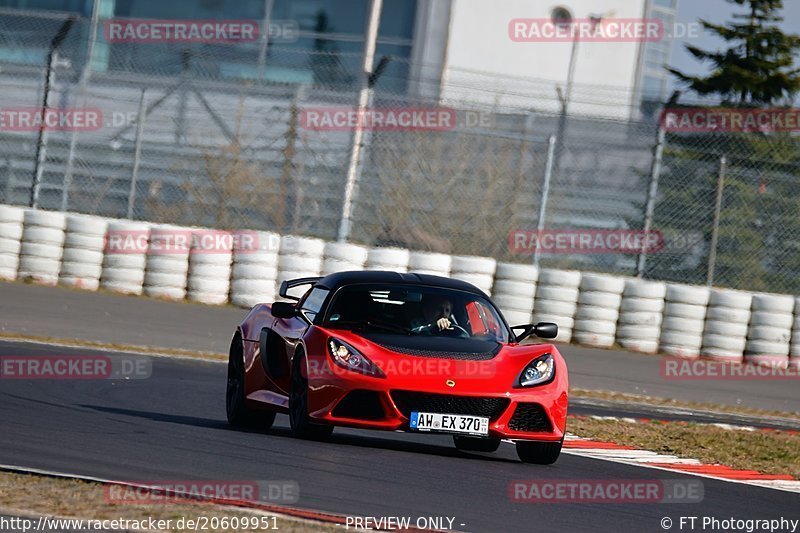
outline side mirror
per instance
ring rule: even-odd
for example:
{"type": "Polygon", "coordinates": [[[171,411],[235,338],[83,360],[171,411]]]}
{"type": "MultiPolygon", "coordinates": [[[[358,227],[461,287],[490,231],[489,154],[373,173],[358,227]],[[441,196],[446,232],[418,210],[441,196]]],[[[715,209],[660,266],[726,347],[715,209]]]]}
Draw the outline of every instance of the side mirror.
{"type": "Polygon", "coordinates": [[[510,329],[514,330],[523,329],[522,333],[516,335],[516,341],[520,342],[531,335],[535,335],[544,339],[550,339],[555,338],[558,334],[558,328],[557,324],[548,322],[541,322],[537,324],[533,324],[514,326],[510,329]]]}
{"type": "Polygon", "coordinates": [[[298,313],[297,309],[293,303],[287,302],[274,302],[271,307],[271,311],[273,316],[277,318],[287,319],[297,317],[298,313]]]}

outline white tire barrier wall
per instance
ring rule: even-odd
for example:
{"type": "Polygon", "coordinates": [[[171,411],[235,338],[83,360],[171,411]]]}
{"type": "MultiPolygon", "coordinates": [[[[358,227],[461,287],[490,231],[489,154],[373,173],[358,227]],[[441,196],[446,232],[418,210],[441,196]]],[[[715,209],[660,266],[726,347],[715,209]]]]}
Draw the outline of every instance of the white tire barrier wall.
{"type": "Polygon", "coordinates": [[[268,232],[254,232],[253,235],[259,244],[255,250],[235,249],[233,255],[233,263],[230,299],[233,304],[242,307],[249,308],[259,303],[270,303],[277,299],[276,284],[278,276],[278,263],[281,237],[277,234],[268,232]]]}
{"type": "Polygon", "coordinates": [[[0,279],[5,280],[16,280],[19,264],[19,254],[21,246],[21,241],[23,233],[23,225],[25,212],[23,209],[10,206],[0,205],[0,279]]]}
{"type": "Polygon", "coordinates": [[[538,268],[532,265],[505,263],[497,263],[494,282],[492,289],[492,300],[500,309],[510,326],[530,324],[539,273],[538,268]]]}
{"type": "Polygon", "coordinates": [[[367,260],[368,252],[367,248],[355,244],[332,242],[327,242],[324,247],[322,268],[321,275],[326,276],[335,273],[349,271],[356,271],[363,270],[367,260]]]}
{"type": "Polygon", "coordinates": [[[611,276],[591,273],[584,273],[581,278],[580,289],[575,316],[575,320],[573,332],[573,340],[584,345],[596,347],[609,347],[614,345],[619,312],[625,283],[624,279],[611,276]]]}
{"type": "Polygon", "coordinates": [[[385,248],[380,247],[369,249],[365,269],[373,271],[392,271],[402,273],[408,272],[408,266],[410,259],[410,253],[407,249],[393,248],[385,248]]]}
{"type": "Polygon", "coordinates": [[[162,225],[151,228],[143,290],[144,294],[152,297],[176,300],[185,299],[189,265],[189,260],[191,249],[191,229],[174,226],[162,225]]]}
{"type": "Polygon", "coordinates": [[[143,288],[149,239],[149,225],[128,221],[113,220],[108,223],[106,238],[106,249],[100,283],[100,288],[114,292],[141,295],[143,288]]]}
{"type": "Polygon", "coordinates": [[[656,353],[658,348],[666,291],[666,284],[659,282],[644,281],[637,279],[629,279],[625,281],[616,335],[617,342],[622,346],[633,351],[645,353],[656,353]]]}
{"type": "Polygon", "coordinates": [[[427,274],[446,277],[450,276],[452,260],[450,255],[438,253],[418,252],[410,252],[408,271],[420,274],[427,274]]]}
{"type": "Polygon", "coordinates": [[[210,230],[195,230],[193,239],[193,243],[189,259],[189,273],[187,283],[187,298],[192,301],[214,305],[219,305],[227,303],[230,289],[230,283],[232,266],[233,240],[229,232],[210,230]],[[204,241],[203,236],[210,235],[215,237],[209,241],[204,241]],[[227,241],[225,237],[231,237],[227,241]]]}
{"type": "Polygon", "coordinates": [[[470,283],[485,292],[486,294],[491,295],[497,263],[495,259],[475,256],[452,256],[450,277],[470,283]]]}
{"type": "Polygon", "coordinates": [[[666,288],[666,304],[664,309],[659,351],[676,357],[693,358],[699,357],[703,339],[704,324],[706,311],[710,297],[710,288],[678,284],[668,284],[666,288]]]}
{"type": "Polygon", "coordinates": [[[31,279],[38,284],[57,285],[60,270],[65,236],[64,231],[66,223],[66,217],[62,213],[34,210],[25,210],[23,232],[19,260],[18,279],[31,279]]]}
{"type": "Polygon", "coordinates": [[[571,342],[574,324],[574,317],[576,312],[581,278],[581,273],[577,271],[565,271],[549,269],[542,269],[539,274],[533,313],[533,323],[544,322],[553,322],[558,325],[559,333],[555,340],[561,342],[571,342]]]}
{"type": "Polygon", "coordinates": [[[95,291],[99,287],[104,258],[105,238],[108,222],[103,218],[85,215],[72,214],[67,215],[64,248],[58,283],[65,285],[83,289],[95,291]]]}
{"type": "MultiPolygon", "coordinates": [[[[280,251],[278,261],[278,286],[284,281],[298,278],[319,276],[322,271],[322,267],[325,242],[320,239],[300,237],[290,235],[281,237],[280,251]]],[[[290,291],[292,295],[299,296],[309,289],[307,285],[290,291]]]]}
{"type": "Polygon", "coordinates": [[[771,294],[755,294],[752,300],[751,313],[744,359],[755,364],[772,366],[787,367],[789,360],[791,335],[794,322],[795,299],[791,296],[771,294]]]}
{"type": "Polygon", "coordinates": [[[746,343],[746,338],[751,311],[752,294],[740,291],[721,289],[712,289],[710,295],[704,328],[701,355],[707,358],[733,362],[741,362],[746,343]]]}

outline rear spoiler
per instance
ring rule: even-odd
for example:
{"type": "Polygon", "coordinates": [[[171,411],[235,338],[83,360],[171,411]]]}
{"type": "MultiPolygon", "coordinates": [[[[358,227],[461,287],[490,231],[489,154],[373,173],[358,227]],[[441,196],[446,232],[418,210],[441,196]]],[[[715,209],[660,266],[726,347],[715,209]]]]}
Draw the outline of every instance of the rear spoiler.
{"type": "Polygon", "coordinates": [[[299,301],[299,297],[292,296],[287,293],[289,289],[299,286],[313,284],[323,278],[319,277],[308,277],[306,278],[300,278],[292,280],[286,280],[281,283],[279,290],[279,294],[282,298],[299,301]]]}

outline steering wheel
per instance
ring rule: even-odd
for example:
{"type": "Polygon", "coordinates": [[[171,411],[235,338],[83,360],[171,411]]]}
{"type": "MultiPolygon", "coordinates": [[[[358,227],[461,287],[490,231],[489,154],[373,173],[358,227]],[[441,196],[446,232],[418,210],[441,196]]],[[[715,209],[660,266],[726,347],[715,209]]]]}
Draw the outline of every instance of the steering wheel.
{"type": "Polygon", "coordinates": [[[454,332],[461,338],[471,338],[471,335],[462,327],[456,324],[451,324],[451,327],[448,329],[440,330],[440,333],[444,333],[449,334],[454,332]]]}

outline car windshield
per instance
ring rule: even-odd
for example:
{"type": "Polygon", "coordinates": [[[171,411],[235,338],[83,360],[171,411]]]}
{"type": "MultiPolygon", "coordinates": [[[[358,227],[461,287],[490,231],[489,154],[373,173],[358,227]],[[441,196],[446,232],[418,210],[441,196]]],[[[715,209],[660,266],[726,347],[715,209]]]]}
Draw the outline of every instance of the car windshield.
{"type": "Polygon", "coordinates": [[[340,288],[335,294],[324,319],[323,326],[338,329],[366,330],[384,333],[415,336],[431,336],[508,342],[509,332],[494,306],[486,298],[466,291],[409,284],[355,284],[340,288]]]}

